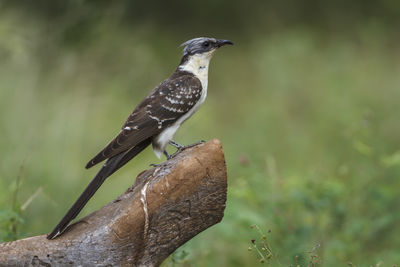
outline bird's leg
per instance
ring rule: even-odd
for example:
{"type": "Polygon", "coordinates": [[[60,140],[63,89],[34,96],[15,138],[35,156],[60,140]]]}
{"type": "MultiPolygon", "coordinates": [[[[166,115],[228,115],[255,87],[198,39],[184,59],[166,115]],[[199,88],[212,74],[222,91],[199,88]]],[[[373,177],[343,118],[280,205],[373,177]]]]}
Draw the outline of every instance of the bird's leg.
{"type": "Polygon", "coordinates": [[[165,150],[164,149],[163,154],[166,156],[167,160],[171,158],[172,156],[168,154],[169,153],[165,150]]]}
{"type": "Polygon", "coordinates": [[[177,150],[177,151],[168,158],[167,156],[167,159],[170,159],[174,157],[182,151],[186,149],[206,142],[203,140],[196,143],[188,145],[183,146],[172,140],[170,140],[169,143],[171,145],[178,149],[177,150]]]}
{"type": "Polygon", "coordinates": [[[172,140],[171,141],[170,139],[169,144],[173,146],[179,150],[180,149],[182,149],[186,146],[181,145],[176,142],[172,140]]]}
{"type": "MultiPolygon", "coordinates": [[[[182,151],[188,148],[195,146],[199,144],[205,143],[204,139],[196,143],[188,145],[183,146],[172,140],[170,140],[169,143],[171,145],[178,149],[177,150],[177,151],[171,155],[165,150],[163,152],[164,155],[166,156],[167,160],[171,159],[181,152],[182,151]]],[[[160,166],[158,165],[164,164],[162,163],[160,164],[150,164],[150,166],[155,167],[160,166]]]]}

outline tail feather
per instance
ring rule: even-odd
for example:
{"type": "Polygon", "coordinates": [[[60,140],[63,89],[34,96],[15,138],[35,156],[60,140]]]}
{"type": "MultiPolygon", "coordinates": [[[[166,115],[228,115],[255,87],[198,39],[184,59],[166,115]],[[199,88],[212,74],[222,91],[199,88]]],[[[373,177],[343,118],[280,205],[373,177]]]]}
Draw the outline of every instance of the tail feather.
{"type": "Polygon", "coordinates": [[[107,160],[107,161],[99,171],[80,196],[62,219],[54,229],[47,237],[47,239],[53,239],[62,234],[67,227],[70,222],[75,218],[106,179],[108,177],[129,161],[138,154],[150,144],[152,140],[148,139],[143,141],[131,149],[116,155],[107,160]]]}

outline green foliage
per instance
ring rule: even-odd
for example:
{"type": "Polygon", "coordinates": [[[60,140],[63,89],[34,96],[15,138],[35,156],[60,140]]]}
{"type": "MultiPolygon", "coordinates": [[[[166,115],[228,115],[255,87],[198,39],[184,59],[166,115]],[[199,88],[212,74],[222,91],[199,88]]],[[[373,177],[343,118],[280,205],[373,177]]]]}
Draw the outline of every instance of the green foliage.
{"type": "MultiPolygon", "coordinates": [[[[355,266],[391,266],[400,262],[400,230],[399,221],[400,155],[399,140],[400,58],[396,22],[398,6],[394,1],[386,1],[376,9],[382,14],[389,9],[391,16],[362,16],[356,6],[346,7],[345,20],[340,17],[340,11],[332,4],[320,9],[321,24],[312,20],[311,10],[303,6],[298,13],[285,11],[297,10],[277,1],[250,8],[256,13],[244,14],[244,6],[232,3],[232,19],[213,17],[209,23],[205,20],[194,20],[185,25],[174,18],[170,25],[164,15],[153,21],[145,16],[126,21],[127,12],[122,5],[109,6],[105,0],[98,5],[90,1],[54,1],[57,16],[31,6],[22,8],[16,1],[0,11],[0,109],[0,242],[49,232],[95,174],[97,169],[85,170],[84,164],[112,138],[134,106],[155,86],[172,72],[179,62],[179,43],[198,35],[209,35],[234,40],[235,46],[218,51],[211,64],[208,99],[196,115],[185,123],[176,136],[177,141],[186,144],[218,137],[223,143],[229,175],[228,201],[223,221],[194,238],[183,247],[166,262],[167,266],[258,266],[260,259],[249,241],[254,238],[266,264],[288,266],[319,264],[326,266],[344,266],[350,262],[355,266]],[[273,232],[260,234],[248,227],[254,224],[273,232]],[[265,20],[265,8],[269,4],[271,17],[265,20]],[[242,23],[238,19],[243,16],[249,19],[242,23]]],[[[82,216],[112,200],[132,184],[136,174],[157,161],[149,148],[108,180],[82,212],[82,216]]],[[[218,10],[229,9],[224,2],[209,1],[218,10]]],[[[374,10],[369,2],[362,11],[374,10]]],[[[196,9],[199,16],[204,17],[203,9],[196,9]]]]}
{"type": "Polygon", "coordinates": [[[11,195],[3,188],[7,188],[2,185],[2,181],[0,179],[0,196],[0,242],[5,242],[14,240],[20,238],[20,226],[24,221],[23,216],[22,218],[21,210],[17,202],[18,191],[19,187],[19,175],[16,180],[16,184],[12,184],[8,187],[8,191],[12,191],[11,195]]]}
{"type": "Polygon", "coordinates": [[[18,224],[22,223],[23,221],[21,215],[16,212],[8,210],[0,210],[0,242],[4,242],[16,240],[19,236],[17,230],[18,224]]]}
{"type": "Polygon", "coordinates": [[[190,262],[187,259],[187,258],[189,254],[187,251],[183,250],[177,250],[171,254],[167,260],[165,260],[161,266],[164,267],[170,267],[183,266],[187,266],[187,267],[191,266],[190,262]]]}
{"type": "MultiPolygon", "coordinates": [[[[249,246],[248,250],[250,251],[254,250],[257,252],[259,259],[260,263],[265,263],[272,264],[274,260],[277,265],[281,266],[281,264],[274,254],[270,245],[267,239],[267,234],[266,234],[260,229],[258,225],[253,225],[249,228],[254,229],[256,229],[259,235],[259,240],[255,239],[251,239],[251,246],[249,246]]],[[[268,230],[268,234],[270,234],[272,230],[268,230]]]]}
{"type": "MultiPolygon", "coordinates": [[[[248,251],[256,251],[258,258],[260,263],[265,264],[269,266],[282,266],[282,265],[277,256],[273,252],[269,240],[270,239],[266,237],[271,234],[271,230],[268,230],[267,235],[262,231],[258,225],[253,225],[249,228],[257,230],[259,237],[250,240],[251,244],[248,249],[248,251]]],[[[291,267],[299,267],[303,266],[312,267],[318,267],[321,263],[321,259],[318,254],[318,249],[320,248],[320,244],[318,244],[312,248],[312,250],[306,252],[309,256],[308,262],[306,262],[306,259],[298,255],[294,256],[295,264],[290,264],[291,267]],[[300,262],[303,261],[303,263],[300,262]]],[[[288,264],[285,264],[286,267],[288,264]]]]}

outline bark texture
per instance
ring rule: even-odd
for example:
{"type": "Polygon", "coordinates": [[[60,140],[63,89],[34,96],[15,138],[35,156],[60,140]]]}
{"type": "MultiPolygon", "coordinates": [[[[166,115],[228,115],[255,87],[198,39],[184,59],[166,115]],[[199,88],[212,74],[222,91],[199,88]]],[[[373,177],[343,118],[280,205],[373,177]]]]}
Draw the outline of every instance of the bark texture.
{"type": "Polygon", "coordinates": [[[209,142],[186,149],[173,158],[154,168],[143,172],[138,175],[134,185],[118,198],[69,227],[63,235],[53,240],[46,240],[46,234],[6,243],[0,244],[0,266],[157,266],[177,248],[196,235],[211,226],[221,221],[225,207],[227,188],[227,178],[225,161],[221,143],[215,139],[209,142]]]}

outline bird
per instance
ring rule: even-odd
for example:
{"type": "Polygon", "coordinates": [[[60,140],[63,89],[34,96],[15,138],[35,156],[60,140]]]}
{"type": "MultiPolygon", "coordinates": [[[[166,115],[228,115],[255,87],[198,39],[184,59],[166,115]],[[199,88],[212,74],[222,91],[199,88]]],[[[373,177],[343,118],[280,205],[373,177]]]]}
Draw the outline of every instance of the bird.
{"type": "Polygon", "coordinates": [[[221,47],[227,45],[233,45],[232,41],[205,37],[199,37],[187,41],[182,44],[183,50],[183,55],[179,64],[171,76],[163,81],[156,87],[137,105],[129,116],[119,132],[102,150],[87,163],[86,170],[101,162],[106,161],[84,191],[57,225],[51,233],[46,236],[50,240],[62,235],[72,220],[79,214],[82,209],[107,178],[151,144],[155,155],[160,159],[163,153],[169,160],[172,156],[167,153],[166,148],[169,144],[177,148],[177,152],[186,148],[173,140],[174,135],[181,125],[197,111],[204,102],[207,95],[209,63],[215,52],[221,47]]]}

